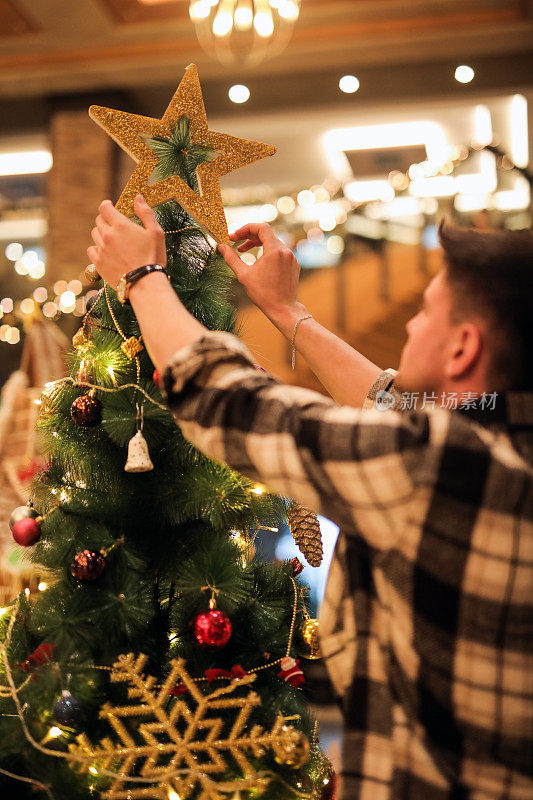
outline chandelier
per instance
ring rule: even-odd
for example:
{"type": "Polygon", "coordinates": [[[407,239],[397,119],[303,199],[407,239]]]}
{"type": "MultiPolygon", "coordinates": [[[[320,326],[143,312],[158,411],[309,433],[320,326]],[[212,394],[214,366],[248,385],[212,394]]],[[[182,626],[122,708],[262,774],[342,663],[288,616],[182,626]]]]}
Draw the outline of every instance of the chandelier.
{"type": "Polygon", "coordinates": [[[223,63],[232,64],[254,65],[281,52],[287,45],[291,37],[294,25],[298,19],[301,0],[191,0],[189,10],[191,19],[195,25],[199,42],[205,51],[223,63]]]}

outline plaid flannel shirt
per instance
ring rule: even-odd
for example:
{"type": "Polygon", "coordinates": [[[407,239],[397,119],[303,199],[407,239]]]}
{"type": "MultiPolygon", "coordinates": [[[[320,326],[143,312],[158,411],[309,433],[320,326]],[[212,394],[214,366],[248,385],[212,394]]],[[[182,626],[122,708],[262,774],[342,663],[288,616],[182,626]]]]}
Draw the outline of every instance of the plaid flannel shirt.
{"type": "MultiPolygon", "coordinates": [[[[494,412],[433,410],[409,412],[362,410],[339,406],[315,392],[285,385],[255,369],[253,359],[243,344],[229,334],[212,333],[176,354],[165,371],[165,387],[170,408],[185,437],[211,457],[268,486],[273,492],[290,496],[336,522],[341,529],[321,616],[322,649],[332,680],[342,698],[345,723],[340,797],[344,800],[527,800],[533,799],[533,395],[500,395],[494,412]]],[[[392,394],[394,408],[400,403],[391,372],[385,372],[371,389],[367,407],[381,388],[392,394]]]]}

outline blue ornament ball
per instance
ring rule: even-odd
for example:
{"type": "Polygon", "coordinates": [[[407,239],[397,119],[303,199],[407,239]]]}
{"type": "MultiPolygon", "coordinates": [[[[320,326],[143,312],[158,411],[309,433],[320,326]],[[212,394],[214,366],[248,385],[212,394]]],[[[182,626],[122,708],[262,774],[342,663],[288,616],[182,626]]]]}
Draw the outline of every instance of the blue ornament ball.
{"type": "Polygon", "coordinates": [[[55,704],[53,710],[53,714],[54,720],[60,724],[72,727],[79,723],[83,716],[83,707],[80,701],[69,692],[64,690],[61,697],[55,704]]]}

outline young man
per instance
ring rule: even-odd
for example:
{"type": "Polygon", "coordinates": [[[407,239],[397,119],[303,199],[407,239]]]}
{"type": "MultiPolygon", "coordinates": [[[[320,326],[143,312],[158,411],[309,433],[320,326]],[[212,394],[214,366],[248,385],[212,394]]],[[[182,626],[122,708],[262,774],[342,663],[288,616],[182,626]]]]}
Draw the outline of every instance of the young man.
{"type": "MultiPolygon", "coordinates": [[[[169,406],[185,436],[201,450],[282,494],[290,496],[337,522],[341,530],[321,620],[323,650],[332,680],[342,697],[345,722],[341,798],[345,800],[527,800],[533,797],[533,390],[530,358],[533,293],[533,240],[528,233],[489,234],[445,228],[441,233],[447,265],[428,285],[422,310],[410,321],[398,376],[381,370],[312,320],[297,301],[298,264],[267,226],[248,225],[232,238],[244,240],[241,251],[261,243],[265,252],[253,267],[246,267],[229,246],[220,250],[251,298],[296,346],[339,405],[313,392],[283,385],[257,370],[247,349],[230,334],[207,332],[182,306],[163,273],[151,273],[131,286],[130,297],[151,357],[163,373],[169,406]],[[430,407],[402,413],[381,409],[401,405],[398,384],[407,392],[425,392],[430,407]],[[450,410],[450,398],[468,401],[461,410],[450,410]]],[[[107,200],[101,206],[89,254],[104,279],[114,287],[125,272],[156,262],[165,266],[164,236],[151,210],[139,196],[135,208],[144,228],[124,218],[107,200]]]]}

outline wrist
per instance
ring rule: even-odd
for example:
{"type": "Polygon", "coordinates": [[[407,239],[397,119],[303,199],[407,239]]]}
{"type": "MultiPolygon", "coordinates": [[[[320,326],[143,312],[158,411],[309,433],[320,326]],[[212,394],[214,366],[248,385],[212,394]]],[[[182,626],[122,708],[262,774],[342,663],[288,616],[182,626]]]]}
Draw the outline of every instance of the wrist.
{"type": "Polygon", "coordinates": [[[161,271],[148,273],[130,286],[128,296],[131,302],[134,303],[136,298],[137,298],[150,287],[159,291],[165,286],[170,286],[170,283],[166,273],[161,271]]]}
{"type": "Polygon", "coordinates": [[[291,340],[295,324],[300,318],[308,313],[307,309],[302,303],[294,302],[294,303],[275,309],[271,309],[265,312],[266,315],[280,332],[290,341],[291,340]]]}

